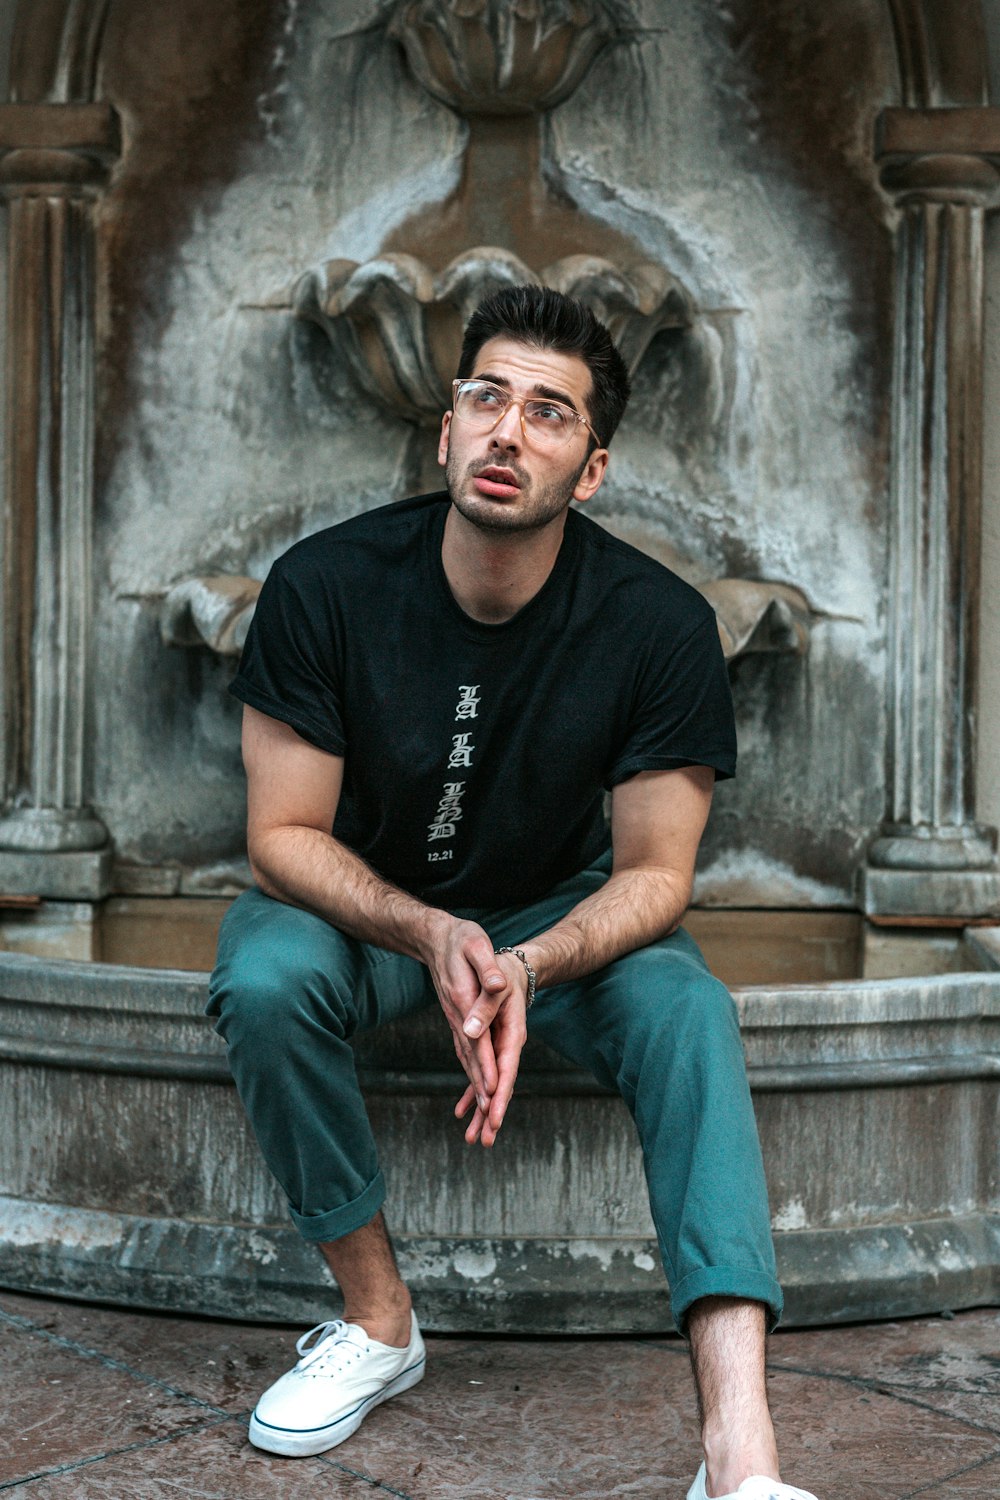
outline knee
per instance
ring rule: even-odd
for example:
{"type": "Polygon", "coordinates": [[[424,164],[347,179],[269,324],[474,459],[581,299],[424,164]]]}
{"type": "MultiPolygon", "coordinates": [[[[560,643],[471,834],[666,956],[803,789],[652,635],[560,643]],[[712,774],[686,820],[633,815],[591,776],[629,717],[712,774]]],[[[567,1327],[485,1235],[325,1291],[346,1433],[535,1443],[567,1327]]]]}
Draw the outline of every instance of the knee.
{"type": "Polygon", "coordinates": [[[247,914],[231,911],[221,928],[217,961],[209,984],[208,1014],[216,1018],[216,1029],[231,1046],[250,1041],[266,1048],[278,1045],[290,1032],[319,1022],[328,1030],[350,1031],[350,986],[340,982],[345,965],[337,963],[334,950],[340,935],[323,923],[324,933],[311,931],[320,919],[291,907],[276,913],[262,913],[263,920],[246,920],[247,914]]]}
{"type": "Polygon", "coordinates": [[[216,1017],[216,1029],[231,1044],[240,1038],[273,1036],[276,1029],[283,1028],[294,1005],[297,987],[287,965],[274,964],[268,955],[260,955],[248,942],[216,965],[210,984],[209,1013],[216,1017]]]}
{"type": "Polygon", "coordinates": [[[721,1037],[739,1038],[739,1028],[735,1002],[726,987],[699,964],[677,957],[658,948],[649,948],[634,955],[629,979],[631,1030],[634,1044],[642,1051],[664,1047],[688,1051],[717,1045],[721,1037]]]}

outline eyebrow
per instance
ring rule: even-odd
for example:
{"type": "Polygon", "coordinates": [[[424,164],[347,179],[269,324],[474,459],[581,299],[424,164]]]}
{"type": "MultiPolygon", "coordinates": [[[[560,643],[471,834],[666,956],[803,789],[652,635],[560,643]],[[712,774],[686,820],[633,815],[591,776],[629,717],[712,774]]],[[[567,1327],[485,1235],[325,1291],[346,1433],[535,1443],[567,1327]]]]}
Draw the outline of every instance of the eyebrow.
{"type": "MultiPolygon", "coordinates": [[[[581,415],[572,398],[566,393],[560,390],[537,382],[532,388],[531,395],[560,402],[566,405],[578,415],[581,415]]],[[[474,378],[495,384],[507,390],[511,390],[511,382],[506,376],[485,372],[477,374],[474,378]]]]}

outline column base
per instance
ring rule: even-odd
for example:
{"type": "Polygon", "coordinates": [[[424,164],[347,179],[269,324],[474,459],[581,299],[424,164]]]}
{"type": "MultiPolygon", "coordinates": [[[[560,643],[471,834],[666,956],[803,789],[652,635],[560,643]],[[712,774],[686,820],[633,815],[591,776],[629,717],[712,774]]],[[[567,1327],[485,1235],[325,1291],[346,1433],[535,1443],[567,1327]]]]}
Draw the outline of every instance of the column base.
{"type": "Polygon", "coordinates": [[[875,867],[896,870],[927,871],[990,871],[996,867],[997,833],[994,828],[984,825],[971,824],[961,827],[897,826],[887,825],[868,850],[868,865],[875,867]]]}
{"type": "Polygon", "coordinates": [[[922,869],[892,869],[869,866],[861,870],[860,891],[862,909],[866,915],[876,917],[973,919],[983,917],[1000,917],[1000,872],[997,868],[962,870],[922,869]]]}
{"type": "Polygon", "coordinates": [[[87,808],[58,808],[29,806],[11,810],[0,818],[0,849],[19,852],[53,854],[66,852],[101,850],[108,842],[108,831],[102,821],[87,808]]]}
{"type": "Polygon", "coordinates": [[[101,900],[110,892],[113,848],[110,843],[99,849],[75,851],[35,852],[0,849],[0,893],[15,895],[36,895],[54,900],[101,900]]]}

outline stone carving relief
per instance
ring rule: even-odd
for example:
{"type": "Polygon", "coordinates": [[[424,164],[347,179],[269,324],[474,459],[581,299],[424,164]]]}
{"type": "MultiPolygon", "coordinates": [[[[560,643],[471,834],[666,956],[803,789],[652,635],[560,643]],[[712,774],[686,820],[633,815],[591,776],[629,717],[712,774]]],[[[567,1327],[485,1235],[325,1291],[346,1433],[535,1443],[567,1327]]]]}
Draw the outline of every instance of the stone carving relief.
{"type": "MultiPolygon", "coordinates": [[[[748,653],[775,652],[803,654],[807,651],[812,613],[804,594],[790,585],[737,579],[697,580],[684,560],[672,557],[673,570],[689,578],[715,608],[724,654],[728,662],[748,653]]],[[[214,574],[182,580],[167,592],[160,609],[160,629],[164,644],[176,646],[205,646],[223,657],[239,658],[262,584],[250,577],[214,574]]]]}
{"type": "Polygon", "coordinates": [[[573,92],[600,51],[620,30],[619,12],[604,0],[491,0],[399,0],[389,8],[389,33],[401,43],[414,76],[435,99],[466,115],[529,115],[555,107],[573,92]]]}
{"type": "Polygon", "coordinates": [[[587,217],[549,189],[542,166],[541,145],[545,114],[571,95],[601,51],[622,34],[621,10],[604,0],[521,0],[516,6],[496,0],[399,0],[388,9],[387,33],[400,44],[415,80],[436,100],[457,113],[466,125],[467,141],[459,184],[447,201],[417,215],[391,234],[378,257],[365,263],[335,259],[302,275],[288,299],[296,317],[316,323],[326,333],[335,354],[370,396],[404,419],[435,427],[446,408],[464,321],[485,294],[505,284],[539,282],[585,300],[609,325],[632,373],[659,332],[693,325],[692,299],[668,269],[649,260],[633,242],[587,217]]]}
{"type": "Polygon", "coordinates": [[[294,313],[321,326],[339,359],[345,363],[365,391],[400,417],[436,428],[449,404],[450,383],[457,360],[462,326],[482,297],[501,286],[537,282],[586,301],[609,327],[633,375],[654,336],[666,329],[691,325],[690,300],[670,272],[646,262],[623,271],[602,256],[579,254],[565,257],[537,271],[510,251],[486,245],[461,253],[436,275],[425,261],[404,253],[388,254],[363,264],[344,260],[331,261],[320,271],[307,272],[294,287],[294,313]]]}
{"type": "Polygon", "coordinates": [[[160,609],[161,636],[165,644],[179,646],[207,646],[219,656],[238,658],[242,650],[262,585],[260,581],[244,576],[215,574],[187,579],[175,585],[167,592],[160,609]]]}
{"type": "MultiPolygon", "coordinates": [[[[626,236],[593,220],[550,190],[542,165],[544,114],[569,97],[603,49],[622,36],[624,10],[605,0],[397,0],[387,8],[387,31],[401,46],[412,74],[422,89],[464,119],[468,136],[459,184],[446,202],[414,216],[389,237],[380,255],[364,263],[336,258],[303,274],[280,305],[323,329],[335,358],[374,402],[422,428],[436,428],[447,405],[464,323],[484,294],[503,285],[541,283],[581,299],[607,324],[633,376],[659,334],[672,329],[700,338],[694,299],[669,268],[650,260],[626,236]]],[[[808,647],[810,609],[801,592],[784,584],[691,577],[716,609],[727,659],[759,650],[804,652],[808,647]]],[[[238,654],[252,611],[253,579],[209,576],[184,580],[169,591],[161,608],[163,640],[178,645],[201,643],[224,655],[238,654]]],[[[693,565],[669,559],[687,577],[693,565]]],[[[702,351],[719,358],[710,340],[702,351]]]]}

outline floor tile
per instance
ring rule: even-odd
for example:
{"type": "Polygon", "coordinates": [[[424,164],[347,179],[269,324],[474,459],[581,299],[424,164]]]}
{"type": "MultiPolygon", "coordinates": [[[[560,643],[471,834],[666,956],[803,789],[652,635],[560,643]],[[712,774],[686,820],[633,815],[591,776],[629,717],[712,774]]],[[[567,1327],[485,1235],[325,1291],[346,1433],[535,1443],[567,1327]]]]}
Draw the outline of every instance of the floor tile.
{"type": "Polygon", "coordinates": [[[785,1479],[830,1500],[900,1500],[916,1488],[992,1456],[998,1444],[994,1435],[980,1432],[946,1414],[842,1380],[777,1371],[770,1379],[770,1395],[785,1479]]]}
{"type": "Polygon", "coordinates": [[[295,1361],[295,1338],[304,1330],[176,1317],[21,1296],[0,1292],[0,1309],[27,1319],[53,1334],[80,1343],[226,1411],[241,1411],[253,1406],[261,1389],[295,1361]]]}
{"type": "Polygon", "coordinates": [[[422,1384],[379,1411],[336,1454],[416,1500],[556,1500],[595,1500],[623,1496],[683,1498],[699,1462],[694,1399],[685,1355],[635,1341],[471,1341],[441,1356],[431,1347],[427,1375],[422,1384]]]}
{"type": "Polygon", "coordinates": [[[812,1367],[868,1376],[886,1369],[913,1384],[937,1385],[944,1374],[951,1380],[991,1381],[1000,1390],[1000,1308],[982,1308],[948,1317],[917,1318],[862,1325],[836,1325],[824,1328],[780,1330],[770,1341],[771,1361],[789,1359],[812,1367]]]}
{"type": "Polygon", "coordinates": [[[128,1373],[115,1369],[34,1333],[7,1324],[0,1327],[4,1356],[0,1364],[0,1402],[5,1416],[0,1428],[0,1485],[55,1465],[104,1452],[137,1441],[144,1441],[203,1422],[210,1414],[204,1406],[181,1399],[128,1373]]]}
{"type": "Polygon", "coordinates": [[[242,1426],[231,1419],[221,1427],[124,1453],[61,1473],[49,1475],[10,1491],[10,1500],[180,1500],[319,1500],[337,1500],[341,1497],[372,1500],[387,1493],[321,1459],[274,1460],[258,1453],[245,1441],[242,1426]]]}
{"type": "MultiPolygon", "coordinates": [[[[428,1374],[420,1386],[373,1412],[355,1437],[322,1458],[289,1461],[258,1453],[246,1441],[245,1413],[261,1390],[292,1361],[296,1330],[131,1312],[0,1293],[0,1331],[8,1357],[0,1363],[0,1395],[7,1419],[0,1434],[0,1491],[16,1500],[178,1500],[272,1500],[391,1495],[416,1500],[683,1500],[699,1459],[693,1390],[684,1345],[663,1339],[429,1339],[428,1374]]],[[[787,1478],[827,1500],[997,1500],[1000,1492],[1000,1311],[989,1310],[940,1319],[780,1333],[771,1342],[771,1393],[787,1478]]]]}
{"type": "Polygon", "coordinates": [[[772,1338],[768,1360],[772,1368],[790,1367],[840,1374],[866,1382],[886,1393],[899,1394],[1000,1436],[1000,1310],[985,1309],[957,1315],[954,1319],[927,1318],[858,1327],[792,1331],[772,1338]]]}
{"type": "Polygon", "coordinates": [[[1000,1493],[1000,1454],[998,1459],[949,1478],[946,1483],[917,1491],[912,1495],[912,1500],[996,1500],[1000,1493]]]}

